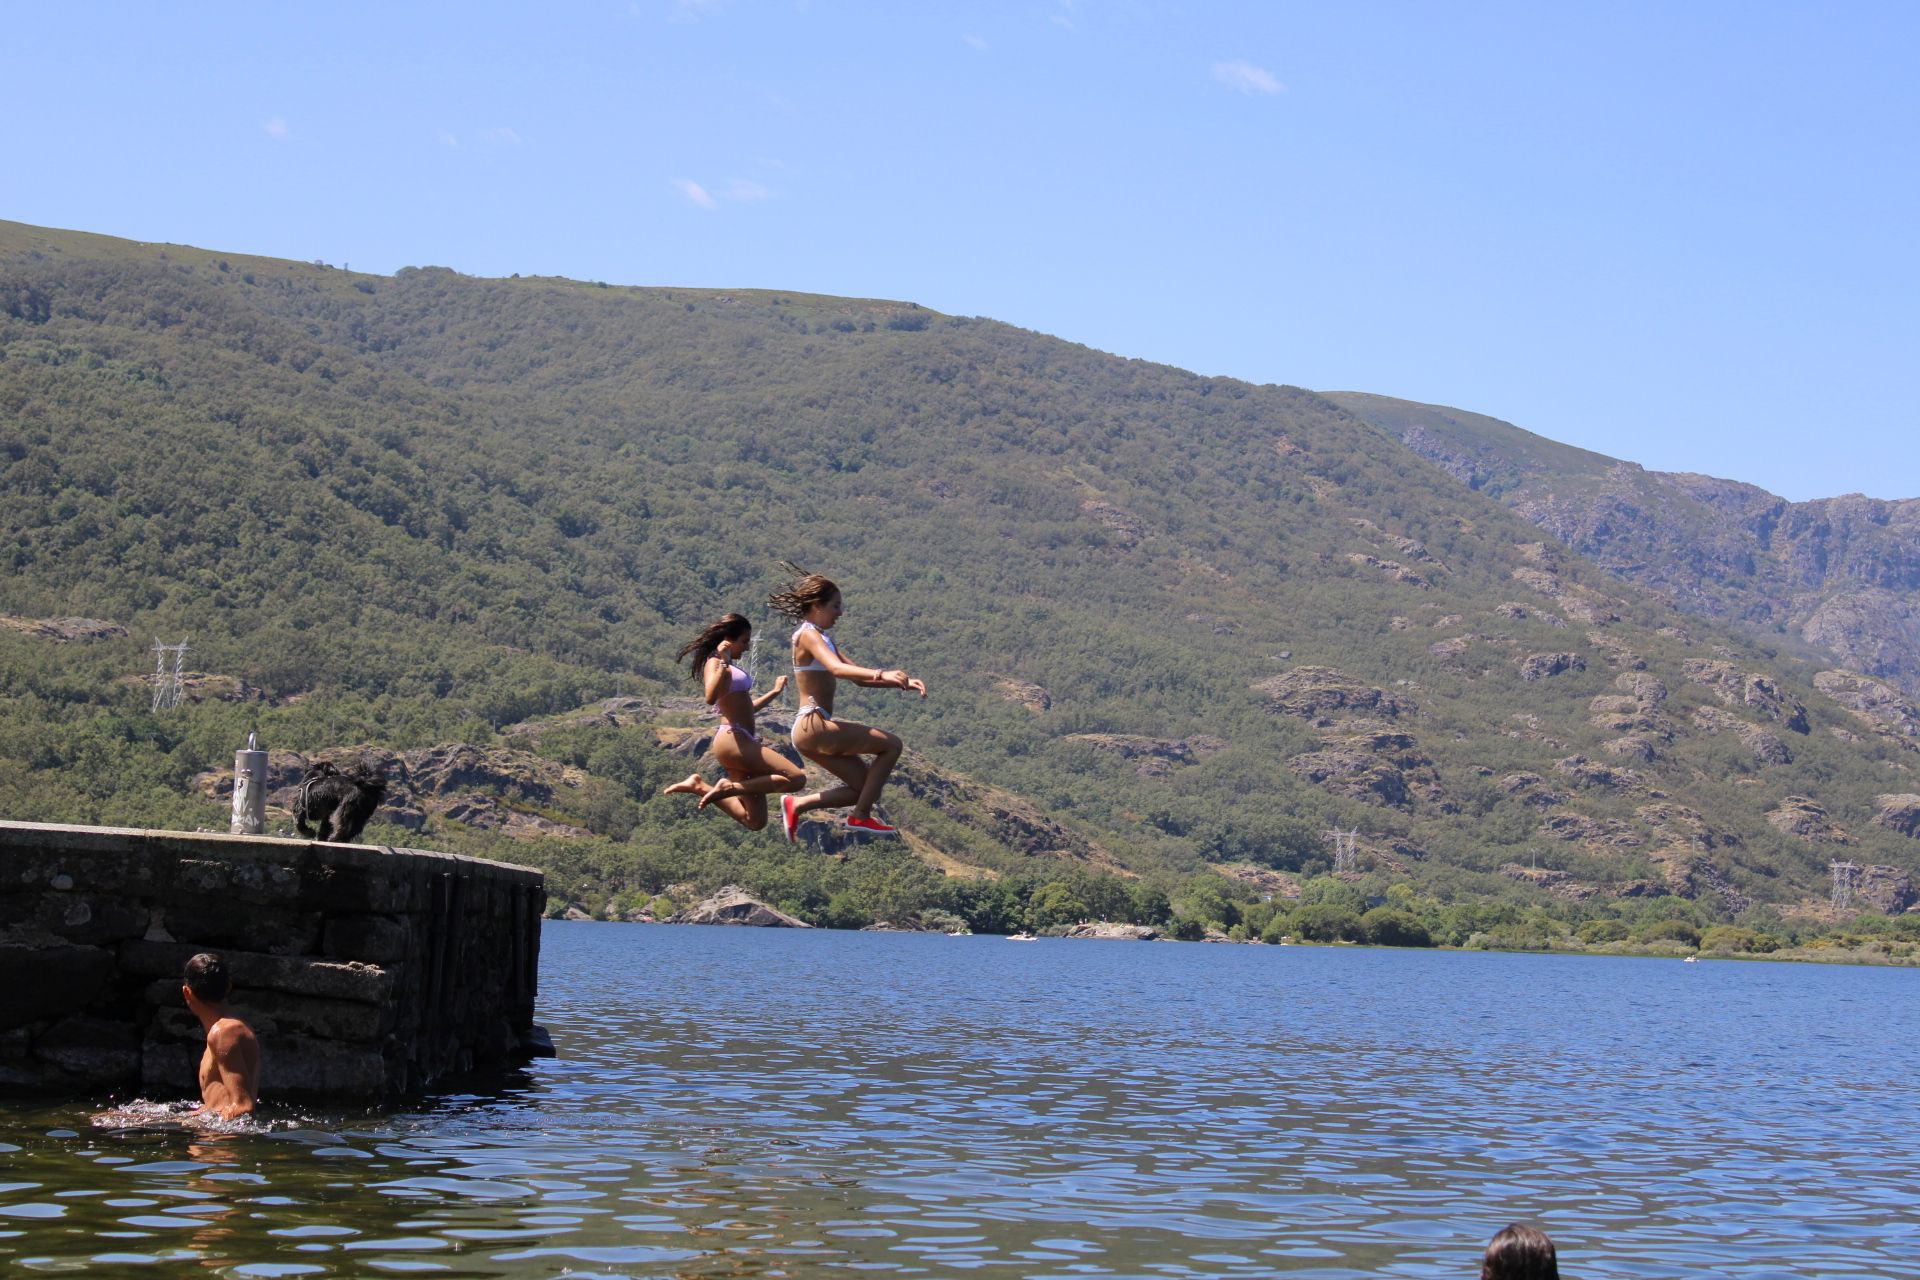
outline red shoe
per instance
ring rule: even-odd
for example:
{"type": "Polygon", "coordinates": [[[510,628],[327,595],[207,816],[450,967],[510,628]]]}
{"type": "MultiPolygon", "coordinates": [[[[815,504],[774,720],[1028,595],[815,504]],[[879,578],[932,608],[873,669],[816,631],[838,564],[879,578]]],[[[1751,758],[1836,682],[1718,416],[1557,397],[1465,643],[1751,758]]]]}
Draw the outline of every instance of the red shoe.
{"type": "Polygon", "coordinates": [[[898,835],[897,829],[875,818],[869,817],[862,818],[856,815],[849,815],[845,820],[845,825],[850,829],[873,835],[890,836],[898,835]]]}
{"type": "Polygon", "coordinates": [[[794,798],[790,793],[781,797],[780,804],[782,819],[782,825],[786,840],[790,843],[796,842],[798,818],[793,809],[794,798]]]}

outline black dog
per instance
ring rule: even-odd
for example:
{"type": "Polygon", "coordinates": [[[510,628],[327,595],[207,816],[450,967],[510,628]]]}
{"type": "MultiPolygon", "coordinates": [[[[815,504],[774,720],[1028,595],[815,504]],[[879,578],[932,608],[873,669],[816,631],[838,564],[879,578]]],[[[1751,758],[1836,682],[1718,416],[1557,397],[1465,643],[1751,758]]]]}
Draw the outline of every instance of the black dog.
{"type": "Polygon", "coordinates": [[[343,772],[330,762],[320,762],[310,766],[304,775],[294,809],[297,828],[303,836],[319,838],[322,842],[353,843],[384,798],[386,784],[383,778],[357,765],[351,772],[343,772]],[[317,832],[308,826],[310,821],[318,828],[317,832]]]}

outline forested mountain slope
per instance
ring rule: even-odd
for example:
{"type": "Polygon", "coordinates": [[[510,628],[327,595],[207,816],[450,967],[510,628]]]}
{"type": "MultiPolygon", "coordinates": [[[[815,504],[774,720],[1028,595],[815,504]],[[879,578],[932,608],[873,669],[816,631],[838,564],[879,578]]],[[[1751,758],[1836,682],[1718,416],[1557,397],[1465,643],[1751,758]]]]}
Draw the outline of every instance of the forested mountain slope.
{"type": "Polygon", "coordinates": [[[249,726],[290,752],[378,747],[421,783],[409,820],[430,844],[495,849],[592,883],[654,891],[676,876],[744,875],[784,901],[833,892],[811,856],[654,794],[702,743],[689,680],[671,654],[708,617],[738,607],[756,617],[786,558],[838,578],[850,609],[837,634],[851,656],[909,668],[933,686],[929,700],[852,690],[843,711],[899,729],[915,751],[888,798],[916,859],[880,862],[849,894],[919,893],[928,868],[1010,877],[1120,870],[1170,885],[1211,864],[1273,889],[1328,866],[1327,827],[1359,829],[1362,873],[1447,898],[1596,902],[1679,894],[1715,914],[1822,908],[1834,851],[1869,865],[1886,908],[1912,903],[1912,740],[1815,689],[1816,666],[1682,615],[1656,593],[1625,585],[1323,397],[1119,359],[1027,331],[887,301],[465,277],[434,267],[383,276],[0,224],[0,603],[5,727],[0,727],[0,810],[10,817],[216,824],[217,771],[249,726]],[[149,645],[188,636],[204,696],[173,713],[148,711],[149,645]],[[76,616],[126,628],[62,642],[38,623],[76,616]]]}
{"type": "Polygon", "coordinates": [[[1553,442],[1484,415],[1360,393],[1335,392],[1327,398],[1386,430],[1470,487],[1498,498],[1570,547],[1624,578],[1662,591],[1688,612],[1734,621],[1756,636],[1794,635],[1830,655],[1841,668],[1894,683],[1910,695],[1920,693],[1920,499],[1885,501],[1855,495],[1793,503],[1750,484],[1693,474],[1661,472],[1553,442]]]}

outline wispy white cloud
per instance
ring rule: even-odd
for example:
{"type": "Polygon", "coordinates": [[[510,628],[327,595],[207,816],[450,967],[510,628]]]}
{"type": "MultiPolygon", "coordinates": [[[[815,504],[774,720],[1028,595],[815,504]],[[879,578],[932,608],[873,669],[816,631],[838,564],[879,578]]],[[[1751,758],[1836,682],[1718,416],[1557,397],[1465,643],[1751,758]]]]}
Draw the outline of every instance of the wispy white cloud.
{"type": "Polygon", "coordinates": [[[438,141],[443,145],[450,148],[458,149],[460,145],[458,137],[451,132],[442,130],[438,135],[438,141]]]}
{"type": "Polygon", "coordinates": [[[963,34],[961,38],[966,45],[978,51],[986,51],[989,47],[988,42],[980,36],[972,34],[963,34]]]}
{"type": "Polygon", "coordinates": [[[1284,91],[1285,86],[1266,70],[1243,60],[1215,63],[1212,69],[1213,78],[1218,82],[1244,93],[1278,94],[1284,91]]]}
{"type": "Polygon", "coordinates": [[[672,183],[690,202],[702,208],[711,210],[718,206],[712,195],[700,184],[688,178],[673,178],[672,183]]]}
{"type": "Polygon", "coordinates": [[[485,130],[480,134],[482,140],[491,143],[510,146],[521,146],[523,141],[520,135],[513,128],[504,126],[485,130]]]}
{"type": "Polygon", "coordinates": [[[275,116],[264,122],[263,129],[267,136],[279,141],[283,141],[291,137],[291,131],[287,121],[283,117],[275,116]]]}
{"type": "Polygon", "coordinates": [[[741,202],[755,202],[768,199],[771,193],[767,187],[760,183],[744,178],[734,178],[730,182],[726,195],[728,199],[741,202]]]}

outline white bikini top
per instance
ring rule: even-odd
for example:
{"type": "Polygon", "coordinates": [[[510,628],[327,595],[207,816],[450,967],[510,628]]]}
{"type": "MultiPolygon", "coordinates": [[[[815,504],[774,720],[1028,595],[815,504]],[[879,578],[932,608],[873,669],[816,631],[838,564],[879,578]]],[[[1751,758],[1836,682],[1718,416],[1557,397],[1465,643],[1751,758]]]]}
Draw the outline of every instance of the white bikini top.
{"type": "MultiPolygon", "coordinates": [[[[839,657],[838,649],[829,635],[810,622],[802,622],[793,634],[793,638],[796,642],[802,632],[811,631],[819,635],[836,657],[839,657]]],[[[815,671],[828,672],[828,667],[814,659],[810,659],[806,665],[796,663],[793,669],[797,672],[815,671]]]]}

